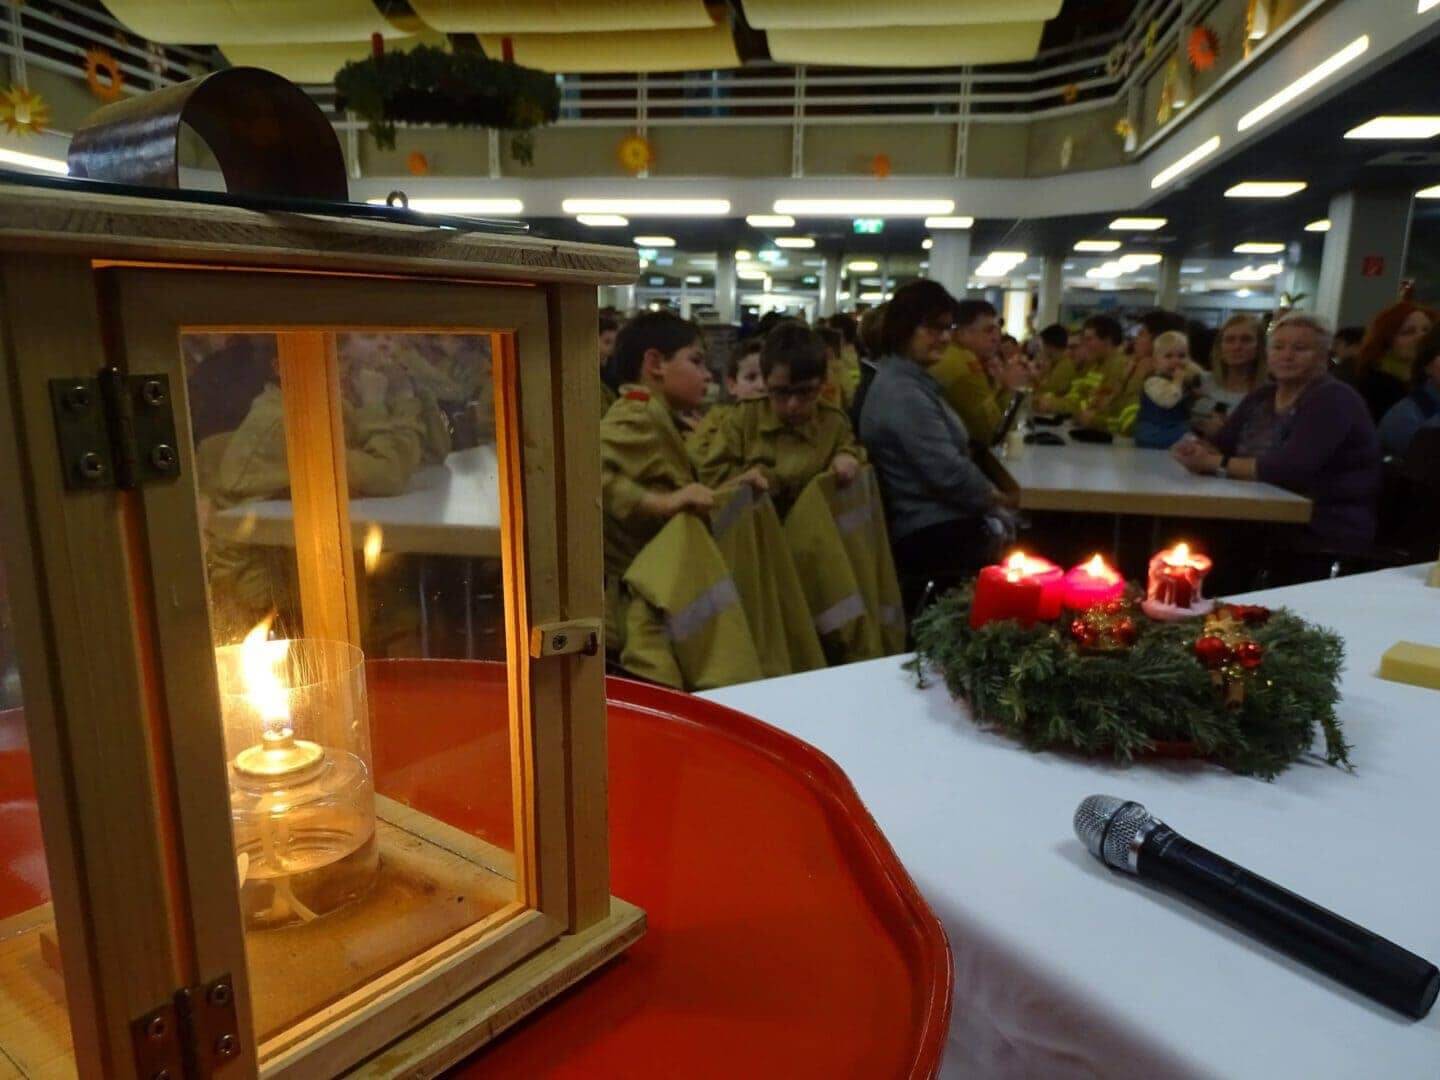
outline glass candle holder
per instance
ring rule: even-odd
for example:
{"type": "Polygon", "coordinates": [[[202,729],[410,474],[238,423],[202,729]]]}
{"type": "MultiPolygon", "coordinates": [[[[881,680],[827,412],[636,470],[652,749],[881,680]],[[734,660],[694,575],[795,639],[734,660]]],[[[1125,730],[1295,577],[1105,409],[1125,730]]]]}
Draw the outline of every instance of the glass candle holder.
{"type": "Polygon", "coordinates": [[[311,639],[264,641],[263,624],[241,644],[216,650],[230,787],[232,820],[242,911],[248,929],[267,929],[318,918],[362,896],[372,886],[379,864],[363,653],[346,642],[311,639]]]}
{"type": "Polygon", "coordinates": [[[1212,561],[1205,555],[1192,551],[1186,543],[1180,543],[1173,548],[1160,551],[1153,556],[1148,567],[1147,594],[1141,608],[1155,620],[1170,621],[1201,616],[1210,612],[1215,604],[1203,596],[1203,582],[1212,567],[1212,561]]]}

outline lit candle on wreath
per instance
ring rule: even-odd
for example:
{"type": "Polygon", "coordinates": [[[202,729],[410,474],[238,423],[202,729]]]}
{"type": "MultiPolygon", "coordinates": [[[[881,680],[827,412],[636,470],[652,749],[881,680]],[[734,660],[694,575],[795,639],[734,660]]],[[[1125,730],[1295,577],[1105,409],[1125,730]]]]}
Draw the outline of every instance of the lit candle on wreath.
{"type": "Polygon", "coordinates": [[[1124,579],[1104,559],[1100,554],[1096,554],[1088,561],[1072,568],[1065,576],[1063,590],[1063,606],[1082,612],[1103,604],[1122,599],[1125,591],[1124,579]]]}
{"type": "Polygon", "coordinates": [[[1039,621],[1051,621],[1058,618],[1061,609],[1064,577],[1059,568],[1045,559],[1032,557],[1018,550],[1010,555],[1004,563],[983,568],[978,576],[970,613],[970,626],[977,629],[989,622],[1002,619],[1016,619],[1025,627],[1039,621]]]}
{"type": "Polygon", "coordinates": [[[1212,568],[1212,561],[1204,555],[1192,551],[1188,544],[1182,542],[1171,548],[1155,553],[1149,564],[1146,599],[1141,604],[1148,617],[1161,621],[1170,621],[1207,615],[1215,605],[1203,596],[1203,581],[1212,568]]]}

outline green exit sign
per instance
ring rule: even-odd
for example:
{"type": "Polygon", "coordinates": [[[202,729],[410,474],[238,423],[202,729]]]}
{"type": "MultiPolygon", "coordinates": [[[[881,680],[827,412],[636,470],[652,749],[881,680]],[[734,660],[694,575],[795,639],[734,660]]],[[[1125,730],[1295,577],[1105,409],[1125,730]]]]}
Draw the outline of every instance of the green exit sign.
{"type": "Polygon", "coordinates": [[[883,232],[885,221],[881,218],[855,218],[853,222],[853,231],[857,234],[878,234],[883,232]]]}

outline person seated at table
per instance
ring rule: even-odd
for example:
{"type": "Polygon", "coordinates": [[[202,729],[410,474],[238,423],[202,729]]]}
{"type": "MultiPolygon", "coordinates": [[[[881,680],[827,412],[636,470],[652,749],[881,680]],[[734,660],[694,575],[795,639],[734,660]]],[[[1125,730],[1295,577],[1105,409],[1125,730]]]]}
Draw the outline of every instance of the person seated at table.
{"type": "Polygon", "coordinates": [[[828,468],[843,487],[855,479],[864,458],[844,411],[820,399],[827,372],[827,350],[819,333],[795,321],[777,324],[766,337],[760,357],[766,396],[740,402],[725,415],[708,447],[694,457],[698,479],[713,489],[758,473],[762,478],[783,517],[811,479],[828,468]]]}
{"type": "Polygon", "coordinates": [[[828,327],[841,336],[837,365],[846,409],[849,410],[859,383],[861,373],[858,348],[858,322],[852,315],[840,313],[829,318],[828,327]]]}
{"type": "Polygon", "coordinates": [[[716,438],[722,422],[739,402],[763,398],[766,392],[760,361],[764,338],[751,337],[736,345],[727,358],[723,378],[726,399],[711,405],[698,426],[684,435],[687,446],[693,461],[705,456],[716,438]]]}
{"type": "Polygon", "coordinates": [[[1000,357],[1000,332],[996,309],[985,300],[960,300],[956,306],[956,320],[950,343],[938,362],[929,369],[929,374],[940,387],[945,399],[959,416],[971,439],[981,445],[988,445],[998,429],[1012,393],[1029,384],[1029,372],[1024,364],[1005,364],[1000,357]]]}
{"type": "Polygon", "coordinates": [[[960,305],[940,283],[920,279],[901,286],[890,300],[881,332],[881,356],[860,417],[860,436],[885,492],[893,551],[909,615],[914,613],[926,581],[953,583],[973,574],[995,557],[1003,533],[990,522],[1000,508],[1015,506],[1015,500],[996,489],[969,455],[969,433],[960,417],[946,400],[931,370],[945,358],[960,305]]]}
{"type": "Polygon", "coordinates": [[[877,370],[879,358],[883,350],[881,342],[881,330],[887,305],[881,304],[863,313],[858,324],[858,331],[860,375],[855,394],[849,409],[852,425],[858,433],[861,412],[871,383],[877,370]]]}
{"type": "Polygon", "coordinates": [[[1184,333],[1186,323],[1183,317],[1173,312],[1154,310],[1143,315],[1131,344],[1130,357],[1123,367],[1117,366],[1108,371],[1086,406],[1075,413],[1077,425],[1122,435],[1129,435],[1138,414],[1142,385],[1156,372],[1154,341],[1160,334],[1173,331],[1184,333]]]}
{"type": "Polygon", "coordinates": [[[404,385],[406,391],[417,399],[423,430],[420,464],[439,464],[452,450],[450,431],[442,400],[458,404],[470,395],[470,390],[427,357],[421,344],[428,335],[393,333],[347,332],[335,335],[340,369],[381,371],[387,373],[393,386],[404,385]]]}
{"type": "Polygon", "coordinates": [[[620,327],[620,320],[612,314],[601,312],[598,317],[597,350],[600,374],[601,402],[601,417],[605,414],[618,398],[618,393],[606,377],[610,359],[614,351],[616,337],[620,327]]]}
{"type": "Polygon", "coordinates": [[[1203,378],[1203,370],[1190,359],[1188,336],[1178,331],[1166,331],[1154,339],[1153,347],[1155,370],[1143,385],[1133,434],[1137,448],[1167,449],[1181,439],[1188,430],[1191,410],[1203,378]]]}
{"type": "Polygon", "coordinates": [[[1049,393],[1040,395],[1036,402],[1036,412],[1073,416],[1088,409],[1097,391],[1106,383],[1120,381],[1126,369],[1127,361],[1121,349],[1123,341],[1123,329],[1118,321],[1108,315],[1096,314],[1084,321],[1074,349],[1074,363],[1068,386],[1064,394],[1049,393]]]}
{"type": "Polygon", "coordinates": [[[1042,397],[1062,397],[1067,393],[1076,373],[1076,367],[1070,351],[1070,334],[1064,325],[1056,323],[1042,329],[1038,337],[1038,347],[1033,358],[1035,385],[1037,400],[1042,397]]]}
{"type": "Polygon", "coordinates": [[[1234,314],[1223,323],[1211,355],[1210,368],[1201,384],[1191,415],[1194,429],[1208,438],[1213,438],[1220,430],[1230,412],[1259,385],[1264,376],[1264,346],[1259,322],[1249,314],[1234,314]]]}
{"type": "Polygon", "coordinates": [[[843,354],[844,340],[840,332],[827,326],[820,326],[816,331],[824,345],[826,352],[826,375],[821,394],[821,400],[825,403],[848,412],[852,403],[859,376],[858,364],[853,373],[844,365],[843,354]]]}
{"type": "Polygon", "coordinates": [[[1407,300],[1402,300],[1380,311],[1369,324],[1354,365],[1340,375],[1357,389],[1365,400],[1373,419],[1378,422],[1392,406],[1409,392],[1417,344],[1440,319],[1435,310],[1407,300]]]}
{"type": "Polygon", "coordinates": [[[1273,323],[1266,347],[1266,365],[1272,381],[1257,388],[1235,409],[1213,441],[1192,438],[1178,442],[1171,452],[1187,469],[1196,473],[1267,482],[1312,499],[1313,510],[1303,543],[1297,546],[1302,553],[1364,550],[1373,540],[1376,529],[1376,506],[1381,484],[1380,444],[1363,400],[1355,389],[1329,375],[1330,331],[1319,316],[1296,312],[1273,323]]]}
{"type": "Polygon", "coordinates": [[[1346,326],[1336,330],[1332,347],[1332,373],[1346,381],[1352,381],[1358,363],[1360,350],[1365,334],[1365,326],[1346,326]]]}
{"type": "Polygon", "coordinates": [[[1388,454],[1403,458],[1421,427],[1440,427],[1440,326],[1432,328],[1417,346],[1411,380],[1412,391],[1386,412],[1379,426],[1379,435],[1383,449],[1388,454]]]}

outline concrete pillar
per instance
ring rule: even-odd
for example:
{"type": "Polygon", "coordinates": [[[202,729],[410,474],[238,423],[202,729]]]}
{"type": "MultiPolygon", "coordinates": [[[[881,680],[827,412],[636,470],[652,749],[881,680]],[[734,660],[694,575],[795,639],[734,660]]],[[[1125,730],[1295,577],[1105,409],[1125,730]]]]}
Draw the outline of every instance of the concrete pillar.
{"type": "Polygon", "coordinates": [[[1323,242],[1292,243],[1287,261],[1291,267],[1287,289],[1292,295],[1300,297],[1296,305],[1296,309],[1315,312],[1321,272],[1322,250],[1323,242]]]}
{"type": "Polygon", "coordinates": [[[1178,311],[1179,303],[1179,288],[1183,256],[1176,254],[1166,256],[1158,267],[1158,281],[1156,293],[1156,306],[1167,311],[1178,311]]]}
{"type": "Polygon", "coordinates": [[[1325,237],[1315,311],[1332,322],[1333,326],[1365,325],[1378,310],[1397,300],[1404,267],[1413,202],[1411,189],[1366,191],[1356,190],[1338,194],[1331,199],[1329,215],[1332,225],[1325,237]]]}
{"type": "Polygon", "coordinates": [[[933,244],[929,254],[929,278],[941,284],[956,298],[965,298],[969,276],[969,267],[971,252],[971,239],[969,230],[937,230],[933,235],[933,244]]]}
{"type": "Polygon", "coordinates": [[[717,251],[715,275],[715,306],[718,318],[722,323],[733,324],[738,323],[738,308],[737,283],[734,249],[717,251]]]}
{"type": "Polygon", "coordinates": [[[840,260],[838,255],[827,256],[820,276],[819,305],[819,315],[823,317],[836,314],[838,310],[838,296],[840,276],[840,260]]]}
{"type": "Polygon", "coordinates": [[[1063,288],[1063,266],[1065,259],[1063,255],[1047,255],[1042,258],[1041,279],[1039,285],[1036,318],[1037,329],[1042,329],[1059,321],[1063,288]]]}

